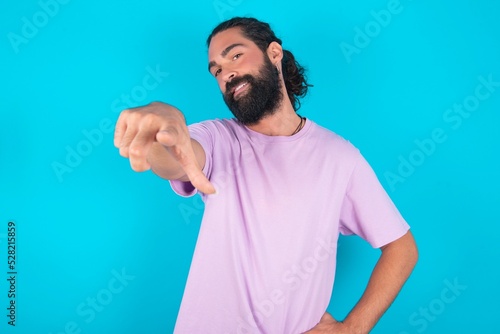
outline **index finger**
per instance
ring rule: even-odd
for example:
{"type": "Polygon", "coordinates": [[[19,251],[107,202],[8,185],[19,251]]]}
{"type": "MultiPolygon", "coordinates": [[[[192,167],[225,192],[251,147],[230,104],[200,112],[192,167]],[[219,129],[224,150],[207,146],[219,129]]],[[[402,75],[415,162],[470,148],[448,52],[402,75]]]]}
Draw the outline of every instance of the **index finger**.
{"type": "Polygon", "coordinates": [[[194,187],[203,193],[208,194],[215,194],[216,190],[212,183],[208,179],[204,174],[201,169],[197,164],[196,160],[187,161],[185,164],[180,163],[190,181],[194,187]]]}
{"type": "Polygon", "coordinates": [[[190,141],[188,143],[181,145],[177,146],[177,149],[170,150],[184,171],[189,180],[195,188],[202,192],[206,194],[212,194],[216,193],[215,187],[212,184],[203,173],[201,167],[200,167],[193,148],[190,141]]]}

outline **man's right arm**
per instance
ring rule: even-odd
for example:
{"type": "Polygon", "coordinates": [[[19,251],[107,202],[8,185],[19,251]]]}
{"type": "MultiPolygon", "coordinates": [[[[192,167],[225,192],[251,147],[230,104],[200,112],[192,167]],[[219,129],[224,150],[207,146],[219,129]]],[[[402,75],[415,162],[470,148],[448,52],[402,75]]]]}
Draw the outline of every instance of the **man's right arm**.
{"type": "MultiPolygon", "coordinates": [[[[155,141],[152,145],[147,158],[153,172],[164,179],[171,180],[178,180],[187,182],[190,181],[186,173],[179,162],[169,150],[170,149],[155,141]]],[[[206,158],[204,150],[200,143],[191,138],[191,144],[199,167],[203,168],[206,160],[206,158]]]]}
{"type": "Polygon", "coordinates": [[[129,159],[133,170],[139,172],[151,169],[162,178],[173,180],[190,181],[197,189],[206,194],[215,193],[214,187],[204,175],[201,170],[205,163],[206,158],[204,150],[198,142],[191,138],[183,115],[176,107],[163,103],[155,102],[145,106],[125,110],[120,114],[115,130],[114,144],[120,151],[120,155],[129,159]]]}

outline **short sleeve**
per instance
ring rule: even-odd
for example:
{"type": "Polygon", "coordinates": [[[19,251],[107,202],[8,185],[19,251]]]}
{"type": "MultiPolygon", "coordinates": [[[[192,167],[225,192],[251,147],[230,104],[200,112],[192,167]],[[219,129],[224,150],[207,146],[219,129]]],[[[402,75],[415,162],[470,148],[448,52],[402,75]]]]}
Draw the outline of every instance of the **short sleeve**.
{"type": "MultiPolygon", "coordinates": [[[[209,180],[210,180],[211,171],[212,167],[212,155],[214,144],[213,133],[210,129],[210,124],[207,122],[200,123],[196,123],[188,126],[188,128],[191,138],[197,141],[201,145],[205,152],[206,159],[202,171],[209,180]]],[[[176,180],[169,180],[171,187],[175,193],[181,196],[186,197],[191,197],[197,193],[197,189],[189,182],[187,182],[176,180]]]]}
{"type": "Polygon", "coordinates": [[[339,229],[340,233],[347,235],[354,234],[359,236],[371,244],[372,247],[377,248],[381,247],[403,236],[408,231],[409,226],[400,213],[382,186],[372,168],[361,154],[359,154],[358,160],[351,175],[342,206],[340,214],[340,225],[339,229]]]}

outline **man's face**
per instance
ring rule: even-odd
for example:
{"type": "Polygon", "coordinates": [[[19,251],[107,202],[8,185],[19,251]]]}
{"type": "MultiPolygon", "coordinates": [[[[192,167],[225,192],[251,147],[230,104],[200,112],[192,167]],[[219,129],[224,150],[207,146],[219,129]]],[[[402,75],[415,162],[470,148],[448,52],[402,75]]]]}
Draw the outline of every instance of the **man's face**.
{"type": "Polygon", "coordinates": [[[271,62],[268,56],[261,51],[256,44],[243,36],[238,28],[232,28],[219,33],[212,38],[209,49],[209,71],[216,79],[223,95],[224,100],[235,117],[245,125],[253,125],[263,118],[275,112],[279,106],[283,97],[280,78],[276,68],[271,62]]]}

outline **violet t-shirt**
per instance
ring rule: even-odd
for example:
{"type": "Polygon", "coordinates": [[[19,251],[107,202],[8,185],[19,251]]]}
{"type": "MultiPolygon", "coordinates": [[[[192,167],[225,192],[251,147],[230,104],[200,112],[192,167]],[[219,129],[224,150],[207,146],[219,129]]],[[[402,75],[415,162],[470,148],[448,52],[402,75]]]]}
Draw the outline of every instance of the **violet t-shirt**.
{"type": "MultiPolygon", "coordinates": [[[[288,334],[303,333],[316,325],[329,305],[335,274],[338,233],[359,235],[374,247],[378,248],[404,235],[409,227],[381,185],[368,163],[351,143],[308,119],[301,131],[292,136],[267,136],[249,129],[234,119],[222,119],[189,125],[191,137],[201,144],[206,154],[206,161],[203,171],[219,192],[214,195],[201,195],[206,205],[174,333],[245,334],[249,333],[288,334]]],[[[189,182],[170,181],[175,192],[183,196],[195,195],[196,191],[189,182]]]]}

